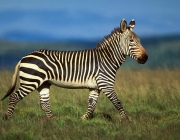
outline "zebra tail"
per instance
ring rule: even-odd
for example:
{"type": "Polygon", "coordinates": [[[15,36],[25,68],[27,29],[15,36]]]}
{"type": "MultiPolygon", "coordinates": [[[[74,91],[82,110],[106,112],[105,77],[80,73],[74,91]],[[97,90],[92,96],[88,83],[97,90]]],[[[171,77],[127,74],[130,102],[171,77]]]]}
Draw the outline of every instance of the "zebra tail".
{"type": "Polygon", "coordinates": [[[17,80],[17,76],[19,69],[20,61],[19,61],[15,68],[15,69],[12,79],[12,84],[5,96],[1,99],[1,101],[8,97],[14,90],[16,86],[17,80]]]}

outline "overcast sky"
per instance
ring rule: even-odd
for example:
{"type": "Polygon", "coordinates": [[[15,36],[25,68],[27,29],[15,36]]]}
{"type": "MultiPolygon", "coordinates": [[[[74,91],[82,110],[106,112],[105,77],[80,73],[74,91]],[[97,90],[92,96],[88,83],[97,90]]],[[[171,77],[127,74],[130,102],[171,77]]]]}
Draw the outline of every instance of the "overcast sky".
{"type": "Polygon", "coordinates": [[[139,0],[135,1],[133,0],[129,0],[124,1],[118,0],[93,0],[89,1],[81,0],[70,0],[72,1],[64,0],[0,0],[0,39],[17,39],[17,33],[19,38],[27,35],[28,38],[31,33],[31,36],[35,36],[36,34],[48,37],[65,38],[84,38],[88,39],[99,38],[108,34],[116,27],[119,26],[120,19],[125,18],[128,23],[131,19],[135,19],[136,23],[135,31],[138,35],[143,36],[153,35],[172,34],[180,34],[180,29],[179,25],[180,21],[180,0],[149,0],[151,1],[139,0]]]}

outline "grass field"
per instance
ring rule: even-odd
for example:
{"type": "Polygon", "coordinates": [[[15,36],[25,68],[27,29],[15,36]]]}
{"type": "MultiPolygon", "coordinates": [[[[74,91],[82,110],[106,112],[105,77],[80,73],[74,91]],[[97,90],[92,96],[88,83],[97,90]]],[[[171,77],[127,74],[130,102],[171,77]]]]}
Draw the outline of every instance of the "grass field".
{"type": "MultiPolygon", "coordinates": [[[[121,123],[119,113],[102,92],[100,95],[93,119],[84,121],[79,118],[85,113],[87,106],[88,90],[76,90],[64,89],[53,86],[51,88],[51,107],[56,119],[54,122],[44,120],[45,114],[40,108],[39,103],[39,94],[35,91],[22,100],[16,107],[12,118],[7,121],[0,120],[0,139],[21,140],[47,140],[51,139],[54,140],[67,139],[90,140],[94,139],[105,140],[122,140],[151,139],[158,140],[156,139],[166,140],[171,139],[175,140],[180,138],[180,69],[166,69],[144,70],[120,70],[117,72],[115,90],[119,98],[122,102],[131,122],[125,125],[121,123]]],[[[4,96],[11,83],[12,72],[6,71],[0,71],[0,99],[4,96]]],[[[8,99],[7,99],[0,103],[0,118],[5,113],[8,105],[8,99]]]]}

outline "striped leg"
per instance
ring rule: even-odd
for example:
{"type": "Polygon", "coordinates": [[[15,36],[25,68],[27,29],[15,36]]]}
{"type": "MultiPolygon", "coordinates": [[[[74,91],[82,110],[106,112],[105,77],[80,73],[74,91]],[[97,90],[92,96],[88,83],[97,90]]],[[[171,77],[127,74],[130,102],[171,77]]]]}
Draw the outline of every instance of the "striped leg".
{"type": "Polygon", "coordinates": [[[107,89],[103,91],[108,98],[113,104],[118,111],[119,111],[122,121],[123,122],[129,122],[129,119],[124,110],[122,104],[119,99],[118,99],[116,94],[114,90],[115,89],[107,89]]]}
{"type": "Polygon", "coordinates": [[[40,104],[41,108],[45,113],[47,117],[47,118],[54,119],[53,116],[52,112],[50,108],[50,102],[49,91],[51,84],[47,82],[44,83],[37,89],[39,93],[40,99],[40,104]]]}
{"type": "Polygon", "coordinates": [[[88,105],[87,112],[80,118],[85,119],[87,119],[92,117],[93,115],[93,113],[95,109],[98,97],[99,97],[100,91],[96,90],[92,89],[94,90],[90,89],[90,92],[88,101],[88,105]]]}
{"type": "Polygon", "coordinates": [[[16,92],[12,93],[9,97],[9,103],[7,112],[3,117],[4,120],[6,120],[11,117],[14,111],[14,109],[17,103],[21,100],[27,95],[35,89],[28,89],[22,86],[20,86],[20,87],[16,92]]]}

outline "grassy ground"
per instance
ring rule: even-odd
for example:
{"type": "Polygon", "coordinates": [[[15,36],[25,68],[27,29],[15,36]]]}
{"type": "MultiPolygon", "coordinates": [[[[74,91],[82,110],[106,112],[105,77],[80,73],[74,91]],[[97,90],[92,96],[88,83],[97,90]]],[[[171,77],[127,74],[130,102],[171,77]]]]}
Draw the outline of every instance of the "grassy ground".
{"type": "MultiPolygon", "coordinates": [[[[61,139],[84,139],[88,140],[97,139],[107,140],[114,139],[122,140],[127,139],[159,139],[163,140],[170,139],[180,139],[180,69],[175,69],[171,70],[167,69],[158,69],[154,70],[119,70],[116,77],[115,91],[122,102],[127,113],[130,119],[131,123],[125,125],[121,123],[119,114],[112,104],[102,92],[100,95],[93,119],[84,121],[79,118],[86,112],[88,94],[88,90],[76,90],[64,89],[52,86],[51,91],[51,107],[56,119],[53,123],[44,119],[45,113],[39,108],[39,97],[37,92],[33,92],[21,101],[16,107],[12,118],[7,121],[0,120],[0,139],[28,140],[32,139],[45,140],[54,139],[52,140],[61,139]]],[[[0,71],[0,99],[4,96],[10,85],[12,73],[7,71],[0,71]]],[[[8,103],[8,99],[7,99],[0,103],[0,116],[1,118],[6,111],[8,103]]]]}

